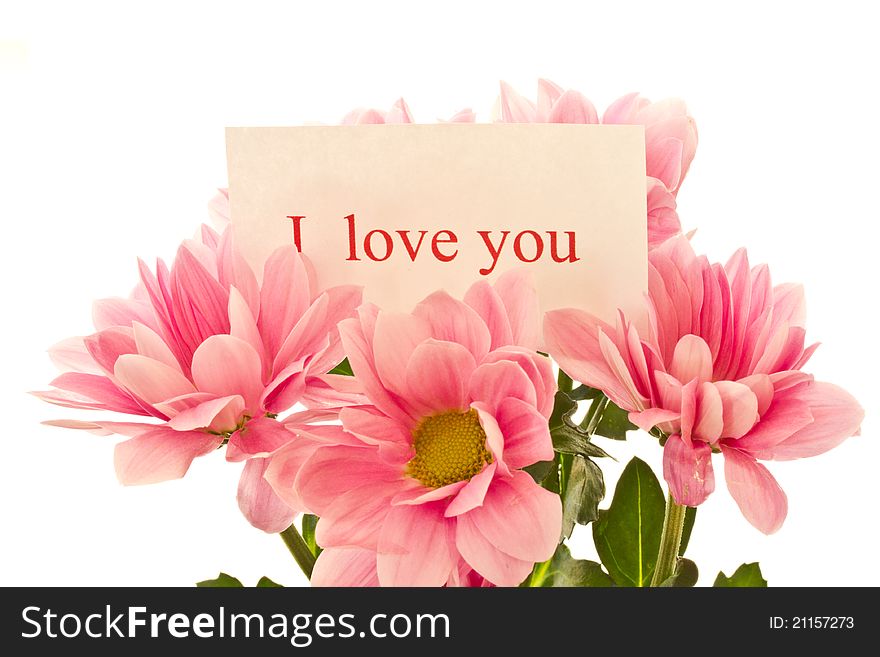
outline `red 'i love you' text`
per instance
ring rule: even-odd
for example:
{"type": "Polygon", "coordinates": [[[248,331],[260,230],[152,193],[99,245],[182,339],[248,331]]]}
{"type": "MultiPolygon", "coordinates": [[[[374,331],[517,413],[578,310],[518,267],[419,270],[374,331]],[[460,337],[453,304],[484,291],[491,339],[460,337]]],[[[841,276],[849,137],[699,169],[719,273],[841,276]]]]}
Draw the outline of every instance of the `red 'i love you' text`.
{"type": "MultiPolygon", "coordinates": [[[[459,237],[452,229],[432,230],[393,230],[373,229],[362,235],[358,233],[355,214],[344,216],[348,233],[348,246],[347,261],[363,261],[383,262],[396,257],[406,257],[413,263],[420,257],[431,258],[444,263],[453,262],[459,254],[459,237]]],[[[486,266],[479,268],[480,275],[488,275],[493,272],[502,254],[511,253],[519,262],[530,263],[548,259],[556,263],[574,263],[581,259],[577,254],[576,233],[572,231],[544,231],[524,230],[514,233],[509,230],[492,231],[488,230],[476,230],[486,251],[486,266]]],[[[294,244],[302,252],[302,222],[307,217],[299,215],[287,215],[293,224],[294,244]]]]}

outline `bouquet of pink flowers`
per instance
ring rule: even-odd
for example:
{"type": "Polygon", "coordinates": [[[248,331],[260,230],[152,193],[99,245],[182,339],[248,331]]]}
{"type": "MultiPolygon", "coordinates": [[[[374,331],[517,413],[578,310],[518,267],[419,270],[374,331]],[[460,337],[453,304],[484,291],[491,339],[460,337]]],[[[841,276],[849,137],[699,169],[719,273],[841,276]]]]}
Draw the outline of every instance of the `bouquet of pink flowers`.
{"type": "MultiPolygon", "coordinates": [[[[697,149],[697,127],[680,100],[652,103],[633,93],[612,103],[601,117],[584,95],[541,80],[535,103],[502,84],[499,118],[502,122],[640,124],[645,126],[649,288],[645,302],[649,323],[639,329],[621,312],[613,325],[577,308],[554,310],[541,317],[537,290],[527,272],[516,270],[475,282],[460,300],[439,289],[402,315],[365,303],[357,285],[318,289],[307,257],[292,245],[275,250],[258,277],[236,248],[225,191],[209,207],[221,232],[204,225],[196,238],[182,243],[172,265],[139,263],[139,280],[131,297],[99,300],[94,307],[95,333],[62,341],[49,351],[62,372],[39,397],[60,406],[124,414],[121,419],[51,420],[57,426],[125,437],[115,448],[115,469],[122,484],[155,483],[184,476],[195,458],[223,448],[228,462],[244,463],[237,494],[240,510],[255,528],[279,534],[315,586],[693,586],[697,567],[684,556],[697,509],[715,489],[714,454],[722,460],[727,489],[750,524],[768,535],[779,529],[787,515],[787,497],[763,462],[817,456],[858,433],[864,412],[852,395],[834,384],[817,381],[804,369],[817,345],[807,345],[803,289],[796,284],[773,284],[766,265],[752,266],[742,249],[723,265],[695,253],[679,222],[675,199],[697,149]],[[626,466],[607,509],[598,509],[606,493],[600,462],[608,456],[593,438],[634,439],[639,429],[662,448],[667,496],[650,468],[636,457],[626,466]],[[600,563],[573,558],[565,544],[576,524],[591,526],[600,563]]],[[[346,124],[413,122],[402,99],[390,111],[356,110],[343,119],[346,124]]],[[[756,563],[715,580],[721,586],[766,585],[756,563]]],[[[474,121],[473,113],[464,109],[452,121],[474,121]]],[[[210,585],[241,585],[224,575],[210,585]]]]}

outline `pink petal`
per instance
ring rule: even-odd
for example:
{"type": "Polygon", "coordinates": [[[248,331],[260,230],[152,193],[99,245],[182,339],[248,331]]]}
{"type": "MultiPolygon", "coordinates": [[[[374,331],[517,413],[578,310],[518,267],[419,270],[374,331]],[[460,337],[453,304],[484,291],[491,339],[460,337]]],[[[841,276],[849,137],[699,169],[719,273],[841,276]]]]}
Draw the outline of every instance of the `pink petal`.
{"type": "Polygon", "coordinates": [[[681,428],[680,432],[682,437],[687,444],[691,444],[694,425],[696,420],[697,402],[697,393],[699,385],[698,379],[692,379],[681,388],[681,418],[680,422],[681,428]]]}
{"type": "Polygon", "coordinates": [[[224,396],[238,394],[244,398],[246,409],[255,414],[260,409],[260,397],[263,391],[261,374],[262,368],[260,358],[256,351],[245,341],[230,335],[215,335],[207,339],[198,347],[193,356],[192,367],[193,380],[200,391],[224,396]]]}
{"type": "Polygon", "coordinates": [[[444,514],[447,518],[462,515],[482,505],[488,490],[494,479],[497,468],[497,462],[493,462],[484,468],[482,472],[471,478],[461,489],[447,507],[444,514]]]}
{"type": "Polygon", "coordinates": [[[228,333],[229,329],[228,310],[228,291],[222,287],[214,275],[199,258],[197,249],[190,245],[184,245],[179,248],[170,276],[169,284],[173,292],[172,306],[177,327],[188,349],[194,350],[199,344],[212,335],[228,333]]]}
{"type": "Polygon", "coordinates": [[[725,460],[725,478],[730,492],[744,516],[750,523],[765,534],[772,534],[781,527],[787,514],[787,497],[775,479],[764,466],[745,454],[735,449],[722,447],[725,460]]]}
{"type": "Polygon", "coordinates": [[[554,452],[546,418],[534,407],[518,398],[505,398],[498,405],[495,415],[500,430],[504,437],[504,461],[510,468],[520,469],[540,461],[548,461],[554,459],[554,452]]]}
{"type": "Polygon", "coordinates": [[[393,487],[389,487],[385,482],[375,482],[344,492],[325,508],[317,528],[316,539],[319,545],[326,547],[344,547],[357,546],[373,550],[377,549],[381,529],[384,521],[392,508],[393,487]]]}
{"type": "Polygon", "coordinates": [[[536,283],[534,277],[527,269],[517,268],[508,271],[499,276],[493,287],[502,301],[509,320],[513,344],[533,350],[538,350],[541,342],[541,312],[536,283]]]}
{"type": "Polygon", "coordinates": [[[299,424],[307,425],[312,423],[337,421],[339,418],[339,409],[331,407],[318,407],[292,413],[284,418],[283,423],[287,426],[292,428],[299,424]]]}
{"type": "Polygon", "coordinates": [[[679,419],[681,414],[677,411],[673,411],[660,408],[650,408],[641,412],[633,412],[629,413],[629,421],[645,431],[649,432],[655,427],[661,424],[679,419]]]}
{"type": "Polygon", "coordinates": [[[364,394],[363,384],[357,377],[327,373],[319,376],[309,376],[307,382],[308,394],[316,394],[326,401],[325,405],[336,406],[361,405],[369,402],[364,394]]]}
{"type": "Polygon", "coordinates": [[[377,556],[375,551],[354,547],[324,549],[316,561],[309,584],[314,587],[378,587],[379,583],[377,571],[377,556]]]}
{"type": "Polygon", "coordinates": [[[237,425],[239,417],[244,409],[244,400],[239,394],[207,400],[173,416],[169,422],[169,426],[177,431],[188,431],[205,428],[218,432],[232,431],[237,425]]]}
{"type": "Polygon", "coordinates": [[[642,410],[649,404],[648,400],[637,388],[632,374],[623,358],[617,345],[600,329],[598,333],[598,343],[600,352],[608,367],[622,387],[625,392],[625,407],[642,410]]]}
{"type": "Polygon", "coordinates": [[[338,332],[337,323],[326,335],[322,345],[312,354],[306,357],[306,375],[311,380],[322,379],[327,376],[338,377],[345,375],[333,375],[329,374],[346,356],[342,347],[341,337],[338,332]]]}
{"type": "Polygon", "coordinates": [[[500,550],[482,534],[471,518],[471,513],[459,517],[456,527],[455,544],[457,549],[468,565],[496,586],[504,586],[515,587],[528,576],[534,565],[531,561],[517,559],[500,550]]]}
{"type": "MultiPolygon", "coordinates": [[[[338,324],[343,320],[354,315],[355,309],[361,303],[363,294],[362,287],[351,285],[332,287],[322,293],[304,313],[284,341],[274,361],[273,368],[278,371],[290,363],[317,353],[329,343],[332,334],[336,332],[338,324]]],[[[326,371],[316,372],[325,375],[326,371]]],[[[331,368],[337,364],[333,363],[331,368]]]]}
{"type": "Polygon", "coordinates": [[[257,404],[257,408],[262,408],[269,412],[278,414],[286,411],[296,404],[302,401],[307,389],[307,377],[303,370],[305,366],[305,359],[293,362],[276,374],[270,382],[264,388],[257,404]]]}
{"type": "Polygon", "coordinates": [[[382,586],[442,586],[448,579],[454,564],[447,535],[449,521],[443,518],[443,503],[437,502],[418,506],[393,506],[384,520],[379,538],[377,567],[379,580],[382,586]]]}
{"type": "Polygon", "coordinates": [[[372,403],[383,412],[393,418],[412,424],[414,419],[402,408],[397,399],[388,391],[380,380],[375,368],[375,361],[371,345],[372,333],[365,334],[365,322],[371,322],[370,313],[375,312],[374,307],[362,307],[359,311],[361,316],[357,319],[351,319],[341,322],[339,328],[343,346],[356,377],[363,387],[363,391],[372,403]]]}
{"type": "Polygon", "coordinates": [[[654,370],[654,382],[657,388],[657,392],[661,406],[670,410],[681,409],[682,405],[682,384],[674,377],[664,372],[658,370],[654,370]]]}
{"type": "Polygon", "coordinates": [[[666,441],[663,454],[663,467],[664,477],[677,504],[695,507],[702,503],[713,491],[715,486],[714,473],[711,461],[711,449],[706,442],[696,441],[689,445],[679,434],[672,434],[666,441]]]}
{"type": "Polygon", "coordinates": [[[339,418],[346,430],[354,434],[369,444],[377,444],[386,441],[409,444],[412,436],[399,422],[383,414],[373,407],[361,408],[348,407],[339,410],[339,418]]]}
{"type": "Polygon", "coordinates": [[[265,355],[265,348],[254,316],[247,302],[238,290],[233,287],[230,291],[228,311],[230,322],[230,335],[243,341],[250,345],[258,355],[262,364],[261,373],[264,381],[268,381],[271,365],[265,355]]]}
{"type": "Polygon", "coordinates": [[[468,108],[457,111],[453,116],[449,118],[447,122],[452,123],[474,123],[476,120],[476,116],[472,109],[468,108]]]}
{"type": "Polygon", "coordinates": [[[800,398],[808,403],[813,419],[811,423],[799,429],[773,448],[773,458],[777,460],[786,460],[818,455],[832,449],[849,437],[858,434],[865,412],[856,399],[843,389],[830,383],[816,382],[806,387],[800,398]]]}
{"type": "Polygon", "coordinates": [[[720,393],[715,384],[704,382],[699,386],[698,401],[694,423],[692,430],[692,437],[713,444],[722,436],[724,428],[724,404],[720,393]]]}
{"type": "Polygon", "coordinates": [[[233,433],[227,445],[226,457],[228,461],[239,461],[251,458],[268,456],[295,439],[295,434],[283,424],[272,418],[264,416],[252,419],[246,423],[244,427],[233,433]]]}
{"type": "Polygon", "coordinates": [[[460,344],[452,342],[442,342],[431,339],[419,345],[413,352],[406,369],[406,382],[409,389],[408,400],[418,414],[423,416],[467,408],[468,384],[476,366],[473,356],[467,348],[460,344]]]}
{"type": "Polygon", "coordinates": [[[305,462],[310,458],[321,445],[319,442],[301,437],[296,438],[274,453],[270,458],[266,459],[268,463],[263,476],[272,487],[275,492],[288,506],[297,511],[304,511],[306,507],[298,493],[295,486],[296,478],[305,462]]]}
{"type": "Polygon", "coordinates": [[[600,319],[583,311],[574,309],[549,310],[544,319],[544,337],[549,353],[565,372],[576,380],[589,386],[600,389],[618,405],[627,410],[643,410],[636,407],[627,390],[607,363],[599,344],[598,336],[600,331],[613,333],[613,328],[600,319]]]}
{"type": "Polygon", "coordinates": [[[755,374],[738,380],[738,382],[749,387],[755,396],[758,402],[757,411],[759,416],[763,416],[767,411],[774,397],[774,387],[771,378],[765,374],[755,374]]]}
{"type": "Polygon", "coordinates": [[[380,481],[392,484],[403,479],[403,463],[394,469],[380,459],[378,449],[371,447],[356,447],[341,445],[321,448],[303,465],[297,478],[298,492],[306,507],[319,516],[323,516],[326,508],[338,497],[347,491],[368,484],[380,481]]]}
{"type": "Polygon", "coordinates": [[[228,189],[224,188],[218,188],[216,193],[208,203],[208,211],[212,221],[221,230],[230,224],[230,211],[228,189]]]}
{"type": "Polygon", "coordinates": [[[784,371],[771,374],[769,377],[773,385],[774,393],[775,394],[801,386],[811,382],[815,379],[813,376],[804,372],[798,371],[784,371]]]}
{"type": "Polygon", "coordinates": [[[538,562],[549,559],[555,551],[561,533],[562,511],[559,497],[536,484],[527,473],[515,470],[510,478],[502,477],[495,478],[485,497],[483,504],[465,515],[486,539],[499,550],[511,556],[525,561],[538,562]]]}
{"type": "Polygon", "coordinates": [[[149,303],[140,300],[116,298],[99,299],[93,303],[92,316],[94,326],[99,331],[114,327],[130,327],[133,321],[138,321],[149,325],[153,323],[152,310],[149,303]]]}
{"type": "Polygon", "coordinates": [[[500,84],[501,90],[500,100],[501,104],[502,120],[507,123],[527,123],[534,122],[535,118],[535,107],[531,102],[520,95],[508,84],[502,81],[500,84]]]}
{"type": "Polygon", "coordinates": [[[238,488],[237,499],[240,510],[248,521],[255,527],[269,533],[279,533],[291,525],[296,514],[295,510],[288,506],[286,502],[275,493],[268,481],[264,478],[264,474],[269,464],[269,460],[262,458],[254,458],[247,461],[242,472],[238,488]]]}
{"type": "Polygon", "coordinates": [[[668,239],[681,233],[681,225],[677,210],[675,197],[659,179],[647,177],[648,244],[650,250],[656,248],[668,239]]]}
{"type": "Polygon", "coordinates": [[[193,392],[168,399],[154,404],[154,408],[158,411],[170,417],[174,417],[178,414],[194,408],[200,404],[216,399],[217,397],[209,393],[201,392],[193,392]]]}
{"type": "Polygon", "coordinates": [[[178,432],[166,427],[158,427],[117,444],[114,455],[114,462],[117,476],[120,482],[125,485],[149,484],[183,477],[194,458],[209,453],[218,447],[222,439],[217,436],[201,432],[178,432]]]}
{"type": "Polygon", "coordinates": [[[757,398],[749,387],[732,381],[718,381],[714,385],[720,394],[723,406],[723,419],[724,425],[723,436],[727,438],[738,438],[744,435],[754,426],[758,419],[758,405],[757,398]]]}
{"type": "Polygon", "coordinates": [[[528,376],[520,366],[514,362],[503,360],[497,362],[480,365],[473,373],[469,387],[469,397],[476,401],[485,402],[493,414],[504,398],[513,397],[519,399],[532,406],[536,406],[537,400],[535,388],[528,376]]]}
{"type": "Polygon", "coordinates": [[[596,110],[592,103],[579,92],[572,90],[565,91],[554,105],[547,119],[548,123],[587,124],[598,124],[598,118],[596,110]]]}
{"type": "Polygon", "coordinates": [[[564,92],[564,90],[556,84],[549,80],[545,79],[538,79],[537,107],[537,115],[540,117],[547,117],[553,106],[564,92]]]}
{"type": "Polygon", "coordinates": [[[275,250],[266,261],[261,289],[259,327],[265,343],[267,355],[274,359],[285,339],[311,303],[311,294],[308,274],[303,259],[292,244],[275,250]]]}
{"type": "MultiPolygon", "coordinates": [[[[171,296],[168,287],[168,269],[160,259],[157,264],[157,275],[153,273],[143,261],[139,259],[138,264],[141,284],[152,307],[153,313],[156,319],[157,328],[168,343],[181,363],[189,362],[192,352],[182,341],[171,311],[171,296]]],[[[148,325],[152,325],[148,322],[143,321],[148,325]]]]}
{"type": "Polygon", "coordinates": [[[160,427],[161,425],[144,423],[126,422],[93,422],[65,419],[60,420],[52,420],[40,422],[44,425],[86,431],[95,435],[104,436],[115,434],[124,435],[133,437],[160,427]]]}
{"type": "Polygon", "coordinates": [[[486,435],[486,445],[489,451],[492,455],[499,473],[506,476],[510,474],[510,471],[504,460],[504,437],[491,409],[487,405],[480,402],[473,402],[470,407],[477,412],[480,424],[486,435]]]}
{"type": "Polygon", "coordinates": [[[430,295],[415,307],[413,314],[425,320],[430,327],[432,337],[438,340],[462,344],[478,363],[489,353],[491,338],[486,324],[474,309],[462,302],[455,299],[445,292],[439,291],[430,295]]]}
{"type": "Polygon", "coordinates": [[[669,372],[683,383],[696,379],[701,382],[712,380],[712,355],[708,345],[702,338],[689,334],[680,338],[676,345],[669,372]]]}
{"type": "Polygon", "coordinates": [[[90,374],[104,374],[103,370],[96,364],[93,358],[86,348],[82,337],[72,337],[57,343],[48,349],[49,358],[60,371],[75,371],[90,374]]]}
{"type": "Polygon", "coordinates": [[[132,393],[149,404],[155,404],[172,398],[191,393],[196,392],[196,388],[179,370],[147,357],[136,354],[127,354],[119,357],[115,362],[114,373],[116,379],[132,393]]]}
{"type": "Polygon", "coordinates": [[[494,350],[500,347],[513,344],[513,336],[510,325],[510,320],[503,302],[498,294],[486,280],[479,280],[469,288],[464,297],[464,302],[476,311],[487,327],[490,334],[490,349],[494,350]]]}
{"type": "Polygon", "coordinates": [[[814,420],[808,402],[797,395],[790,395],[780,394],[772,403],[766,413],[754,427],[739,440],[731,441],[731,445],[757,458],[766,459],[772,459],[777,445],[808,425],[814,420]]]}
{"type": "Polygon", "coordinates": [[[225,230],[216,248],[218,276],[222,287],[229,290],[234,289],[240,294],[247,304],[253,317],[258,317],[260,312],[260,290],[255,273],[239,251],[235,248],[232,229],[225,230]]]}
{"type": "Polygon", "coordinates": [[[659,179],[671,190],[676,190],[682,178],[682,157],[684,145],[680,139],[670,137],[653,143],[647,148],[646,159],[646,167],[647,175],[659,179]]]}
{"type": "Polygon", "coordinates": [[[647,102],[639,97],[639,93],[630,93],[614,101],[606,110],[602,118],[602,123],[609,124],[627,124],[632,122],[636,113],[641,106],[647,102]]]}
{"type": "Polygon", "coordinates": [[[113,374],[116,361],[121,355],[137,353],[137,348],[131,327],[116,327],[103,330],[84,339],[84,345],[94,360],[106,374],[113,374]]]}
{"type": "Polygon", "coordinates": [[[743,346],[748,328],[747,322],[750,306],[751,283],[748,257],[745,249],[738,249],[731,257],[723,269],[730,282],[731,314],[731,330],[733,341],[731,347],[730,378],[740,378],[735,375],[736,357],[744,353],[743,346]]]}
{"type": "Polygon", "coordinates": [[[535,407],[545,418],[549,418],[552,413],[557,389],[556,377],[550,359],[535,351],[520,347],[508,346],[491,352],[484,360],[483,364],[493,363],[503,361],[509,361],[517,364],[527,376],[535,390],[536,400],[535,407]]]}
{"type": "Polygon", "coordinates": [[[805,323],[806,311],[806,304],[803,286],[799,284],[786,283],[778,285],[773,288],[773,307],[774,321],[803,327],[805,323]]]}
{"type": "Polygon", "coordinates": [[[203,245],[208,247],[210,250],[215,251],[218,247],[220,239],[220,236],[215,229],[203,223],[200,227],[200,231],[198,237],[203,245]]]}
{"type": "Polygon", "coordinates": [[[431,337],[429,324],[423,319],[415,316],[401,313],[389,313],[380,311],[376,319],[373,347],[375,368],[383,384],[391,391],[406,398],[409,391],[405,376],[407,366],[416,347],[431,337]]]}
{"type": "Polygon", "coordinates": [[[157,333],[147,326],[135,321],[132,325],[134,342],[138,353],[163,363],[183,373],[177,359],[172,351],[161,337],[157,333]]]}
{"type": "Polygon", "coordinates": [[[385,117],[385,124],[412,124],[414,121],[410,110],[403,98],[399,98],[393,105],[391,109],[385,117]]]}
{"type": "Polygon", "coordinates": [[[391,499],[391,504],[395,506],[400,505],[417,505],[440,500],[445,500],[457,494],[469,482],[465,481],[459,481],[437,488],[429,488],[425,486],[413,479],[407,479],[404,485],[406,486],[391,499]]]}
{"type": "Polygon", "coordinates": [[[105,376],[75,372],[65,372],[54,379],[49,385],[59,389],[58,391],[40,392],[33,393],[38,397],[49,403],[74,408],[100,409],[145,416],[150,414],[133,398],[126,391],[121,389],[105,376]]]}

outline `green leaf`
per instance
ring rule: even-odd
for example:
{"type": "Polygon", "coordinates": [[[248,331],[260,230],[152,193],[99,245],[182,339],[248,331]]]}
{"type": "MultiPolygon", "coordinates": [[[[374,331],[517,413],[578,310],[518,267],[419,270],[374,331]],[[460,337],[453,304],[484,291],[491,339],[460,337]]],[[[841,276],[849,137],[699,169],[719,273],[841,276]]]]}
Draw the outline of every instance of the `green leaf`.
{"type": "Polygon", "coordinates": [[[588,457],[608,457],[609,455],[600,447],[592,443],[587,434],[576,428],[566,424],[551,430],[551,437],[555,451],[571,454],[577,454],[588,457]]]}
{"type": "Polygon", "coordinates": [[[567,546],[559,545],[552,558],[545,562],[536,564],[530,576],[522,586],[537,587],[609,587],[614,586],[614,582],[608,574],[604,572],[600,564],[592,561],[576,559],[572,557],[567,546]]]}
{"type": "Polygon", "coordinates": [[[594,433],[601,436],[617,440],[626,440],[626,432],[635,430],[638,428],[628,420],[628,412],[622,409],[609,400],[595,429],[594,433]]]}
{"type": "Polygon", "coordinates": [[[612,502],[608,510],[600,511],[598,520],[593,523],[593,536],[595,545],[602,562],[618,586],[649,586],[655,566],[660,543],[665,507],[665,497],[658,481],[650,467],[638,458],[633,458],[625,468],[617,484],[612,502]]]}
{"type": "Polygon", "coordinates": [[[522,469],[532,476],[533,480],[540,485],[551,473],[552,470],[558,479],[558,473],[554,472],[558,467],[558,463],[554,460],[552,461],[540,461],[522,469]]]}
{"type": "Polygon", "coordinates": [[[547,469],[546,474],[542,480],[538,482],[543,488],[560,495],[560,482],[563,454],[555,453],[554,460],[550,462],[550,467],[547,469]]]}
{"type": "Polygon", "coordinates": [[[679,558],[677,561],[675,570],[672,576],[668,578],[659,585],[662,587],[692,587],[696,585],[699,576],[698,569],[695,563],[689,559],[679,558]]]}
{"type": "Polygon", "coordinates": [[[228,587],[235,588],[243,588],[243,585],[240,580],[225,573],[221,572],[216,579],[197,582],[196,586],[202,588],[224,588],[228,587]]]}
{"type": "Polygon", "coordinates": [[[551,432],[556,428],[569,424],[569,426],[575,426],[570,419],[571,415],[577,410],[577,402],[572,399],[569,395],[562,391],[557,391],[554,398],[554,406],[549,421],[549,427],[551,432]]]}
{"type": "Polygon", "coordinates": [[[591,460],[578,455],[565,455],[562,461],[561,476],[563,484],[560,488],[563,507],[563,537],[570,537],[575,524],[585,525],[596,520],[598,516],[598,506],[605,495],[605,487],[603,475],[600,468],[591,460]]]}
{"type": "Polygon", "coordinates": [[[283,588],[283,585],[277,583],[265,576],[261,577],[256,586],[258,588],[283,588]]]}
{"type": "Polygon", "coordinates": [[[740,565],[731,577],[727,577],[723,572],[719,572],[714,583],[713,587],[767,587],[767,582],[763,577],[758,563],[754,562],[740,565]]]}
{"type": "Polygon", "coordinates": [[[302,518],[302,537],[314,557],[317,558],[323,550],[317,543],[315,537],[317,523],[319,519],[317,516],[310,514],[304,514],[302,518]]]}
{"type": "Polygon", "coordinates": [[[604,393],[600,390],[583,385],[581,385],[566,394],[573,400],[578,401],[595,399],[599,397],[604,393]]]}
{"type": "Polygon", "coordinates": [[[577,410],[579,404],[567,394],[558,390],[555,397],[554,408],[549,421],[549,428],[555,451],[570,454],[578,454],[588,457],[607,457],[608,455],[603,449],[591,443],[589,434],[579,427],[572,421],[571,417],[577,410]]]}
{"type": "Polygon", "coordinates": [[[332,369],[329,374],[343,375],[348,376],[353,376],[353,371],[349,362],[348,358],[346,358],[332,369]]]}
{"type": "Polygon", "coordinates": [[[697,508],[693,507],[687,507],[686,509],[681,541],[678,554],[679,557],[683,556],[689,543],[694,526],[697,508]]]}

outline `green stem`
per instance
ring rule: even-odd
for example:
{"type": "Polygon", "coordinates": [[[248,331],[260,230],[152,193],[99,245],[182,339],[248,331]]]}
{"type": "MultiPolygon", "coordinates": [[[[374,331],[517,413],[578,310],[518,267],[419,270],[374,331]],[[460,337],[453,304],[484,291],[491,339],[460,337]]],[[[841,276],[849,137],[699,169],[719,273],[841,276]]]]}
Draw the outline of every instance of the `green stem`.
{"type": "Polygon", "coordinates": [[[592,402],[581,425],[589,436],[592,436],[601,420],[605,410],[609,402],[609,398],[603,394],[598,398],[592,402]]]}
{"type": "Polygon", "coordinates": [[[557,379],[558,390],[564,392],[571,392],[574,388],[574,383],[571,377],[569,377],[560,367],[557,379]]]}
{"type": "Polygon", "coordinates": [[[674,574],[679,554],[686,511],[687,507],[676,503],[670,493],[667,499],[659,553],[651,584],[652,587],[657,587],[674,574]]]}
{"type": "Polygon", "coordinates": [[[297,529],[295,525],[291,525],[279,534],[302,571],[310,580],[316,559],[309,547],[297,529]]]}

